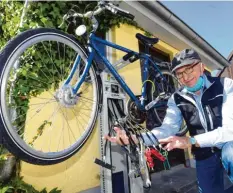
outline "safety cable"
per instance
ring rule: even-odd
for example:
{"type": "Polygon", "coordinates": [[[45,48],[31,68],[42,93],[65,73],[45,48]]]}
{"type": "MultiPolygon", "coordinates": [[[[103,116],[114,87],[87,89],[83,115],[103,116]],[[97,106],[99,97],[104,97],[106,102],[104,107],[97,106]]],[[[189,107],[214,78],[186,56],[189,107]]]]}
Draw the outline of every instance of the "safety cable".
{"type": "Polygon", "coordinates": [[[142,87],[141,92],[143,88],[143,87],[146,82],[150,82],[152,85],[152,93],[156,92],[155,91],[155,85],[153,81],[149,80],[145,80],[142,84],[142,87]]]}

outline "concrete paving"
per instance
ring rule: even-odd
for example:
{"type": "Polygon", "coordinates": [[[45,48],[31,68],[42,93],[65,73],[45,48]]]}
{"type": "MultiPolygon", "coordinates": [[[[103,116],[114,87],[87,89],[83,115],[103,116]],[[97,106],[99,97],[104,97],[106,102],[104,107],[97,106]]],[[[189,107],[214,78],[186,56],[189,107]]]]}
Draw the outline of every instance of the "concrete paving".
{"type": "MultiPolygon", "coordinates": [[[[152,181],[152,186],[150,190],[149,191],[145,191],[145,193],[198,193],[197,183],[196,178],[196,172],[195,168],[186,168],[182,165],[177,165],[179,166],[172,167],[171,170],[168,170],[157,173],[155,173],[151,175],[152,181]]],[[[225,193],[233,193],[233,187],[226,174],[224,176],[225,189],[226,189],[225,193]]]]}
{"type": "MultiPolygon", "coordinates": [[[[173,166],[170,170],[159,172],[151,174],[152,186],[150,190],[145,190],[144,193],[198,193],[198,189],[196,179],[196,172],[195,168],[185,168],[183,165],[173,166]]],[[[233,193],[233,187],[226,174],[224,175],[225,189],[225,193],[233,193]]],[[[87,190],[88,191],[82,191],[82,193],[100,193],[100,187],[95,187],[95,188],[87,190]]]]}

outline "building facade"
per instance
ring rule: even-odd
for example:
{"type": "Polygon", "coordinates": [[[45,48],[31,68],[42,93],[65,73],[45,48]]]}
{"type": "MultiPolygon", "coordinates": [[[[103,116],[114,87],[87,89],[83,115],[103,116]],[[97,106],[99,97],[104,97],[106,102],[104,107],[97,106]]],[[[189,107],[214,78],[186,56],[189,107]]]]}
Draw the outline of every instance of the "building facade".
{"type": "MultiPolygon", "coordinates": [[[[177,52],[185,48],[191,47],[197,50],[201,56],[204,62],[210,70],[218,68],[223,68],[229,65],[228,61],[186,24],[160,3],[156,1],[127,1],[120,3],[120,7],[135,15],[135,20],[144,30],[149,32],[161,40],[154,47],[157,54],[165,60],[170,61],[177,52]]],[[[37,166],[22,162],[21,176],[24,176],[24,180],[39,189],[46,187],[50,189],[57,187],[64,193],[89,192],[86,190],[92,190],[99,186],[100,182],[100,168],[93,163],[94,158],[99,157],[99,148],[98,130],[97,126],[91,136],[79,152],[67,161],[59,164],[48,166],[37,166]]],[[[121,24],[120,27],[113,27],[107,35],[108,40],[120,45],[136,51],[140,51],[140,45],[138,41],[135,37],[136,33],[145,33],[145,32],[133,26],[125,24],[121,24]]],[[[120,70],[120,75],[124,77],[125,81],[135,94],[140,94],[142,85],[141,80],[140,62],[138,61],[120,70]]],[[[122,52],[113,50],[110,57],[112,61],[115,61],[123,56],[122,52]]]]}

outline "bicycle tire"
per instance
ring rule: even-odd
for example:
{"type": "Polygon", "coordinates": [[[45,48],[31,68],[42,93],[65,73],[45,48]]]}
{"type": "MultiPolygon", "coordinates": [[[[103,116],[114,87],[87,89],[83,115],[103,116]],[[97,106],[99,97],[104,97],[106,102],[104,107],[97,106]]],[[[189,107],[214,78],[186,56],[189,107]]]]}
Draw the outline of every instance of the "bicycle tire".
{"type": "MultiPolygon", "coordinates": [[[[32,142],[34,143],[28,142],[26,132],[31,130],[26,130],[26,125],[30,119],[25,115],[23,129],[25,132],[22,134],[21,128],[16,130],[18,125],[14,126],[11,120],[18,119],[17,112],[17,108],[22,108],[19,106],[11,107],[7,102],[11,101],[11,98],[16,96],[11,95],[16,88],[20,79],[19,75],[14,81],[18,83],[8,83],[12,77],[12,71],[16,69],[15,75],[18,75],[19,70],[23,69],[23,68],[29,60],[33,65],[38,64],[33,60],[37,57],[39,62],[39,53],[45,53],[48,51],[41,51],[43,46],[47,46],[51,48],[57,47],[59,51],[55,52],[50,52],[47,57],[50,58],[54,71],[45,71],[44,77],[50,73],[54,79],[53,86],[49,86],[50,80],[48,77],[47,88],[41,91],[42,93],[51,92],[49,90],[58,86],[55,84],[60,84],[59,79],[60,74],[64,69],[63,76],[60,77],[62,82],[68,72],[65,64],[69,64],[70,69],[72,64],[66,61],[72,62],[75,57],[80,56],[80,65],[82,68],[78,73],[76,79],[80,78],[85,67],[85,63],[88,57],[84,47],[72,36],[55,29],[43,28],[39,28],[26,31],[17,36],[7,44],[0,54],[1,65],[0,68],[1,80],[0,78],[1,104],[0,108],[1,112],[1,126],[0,130],[4,144],[9,151],[20,159],[33,164],[42,165],[47,165],[59,163],[67,159],[80,150],[91,134],[93,130],[98,114],[99,96],[99,84],[100,78],[96,73],[95,65],[92,65],[88,73],[88,78],[85,79],[85,85],[88,89],[85,88],[80,95],[73,98],[77,99],[76,106],[70,105],[68,110],[68,104],[58,104],[58,98],[53,98],[56,94],[52,95],[52,100],[58,105],[56,115],[58,118],[52,124],[50,119],[42,124],[43,129],[37,127],[37,132],[40,131],[41,136],[37,137],[35,142],[35,135],[32,142]],[[85,117],[81,112],[84,108],[80,108],[80,115],[76,110],[81,103],[85,104],[93,110],[87,108],[86,111],[90,111],[90,121],[86,123],[87,127],[82,121],[81,129],[78,135],[76,130],[73,131],[68,121],[68,115],[73,112],[73,116],[76,120],[76,128],[81,116],[85,117]],[[36,147],[35,143],[39,144],[39,137],[43,136],[47,131],[43,128],[49,128],[53,139],[50,135],[50,147],[42,152],[42,147],[36,147]],[[66,147],[67,139],[65,139],[65,129],[69,128],[69,132],[73,132],[73,136],[72,141],[70,138],[71,145],[66,147]],[[60,142],[63,136],[63,149],[62,149],[59,141],[58,147],[53,147],[51,144],[58,138],[60,142]],[[62,129],[58,131],[60,117],[67,119],[63,123],[62,129]],[[87,92],[89,97],[93,96],[93,101],[89,102],[83,102],[87,92]],[[27,53],[34,53],[33,50],[39,51],[40,47],[40,51],[26,59],[27,53]],[[9,113],[13,110],[13,114],[16,114],[17,117],[12,119],[13,115],[9,113]],[[62,44],[64,49],[60,51],[62,44]],[[56,126],[57,126],[55,131],[52,127],[56,126]],[[86,128],[82,130],[82,126],[86,126],[86,128]],[[64,59],[63,57],[59,54],[64,54],[64,59]],[[59,132],[60,138],[57,137],[59,132]],[[21,65],[16,64],[22,62],[21,65]],[[64,62],[63,65],[59,63],[64,62]],[[30,57],[32,57],[33,63],[30,57]]],[[[40,80],[43,69],[48,66],[49,61],[47,61],[43,67],[39,68],[37,76],[41,76],[36,80],[40,80]]],[[[55,118],[55,105],[53,115],[51,115],[54,121],[55,118]]],[[[26,110],[27,116],[29,113],[30,107],[26,110]]],[[[51,108],[48,108],[43,112],[45,113],[51,108]]],[[[21,95],[19,100],[24,100],[21,95]]],[[[30,100],[34,99],[31,95],[30,100]]],[[[69,139],[72,134],[69,133],[69,139]]],[[[37,123],[36,120],[33,125],[37,123]]],[[[42,113],[42,110],[38,110],[42,113]]],[[[40,115],[38,119],[40,121],[40,115]]],[[[14,98],[13,103],[15,103],[14,98]]]]}
{"type": "MultiPolygon", "coordinates": [[[[151,69],[149,78],[155,85],[155,93],[152,92],[153,90],[152,86],[150,85],[148,91],[149,89],[149,94],[148,96],[149,102],[155,99],[158,94],[162,92],[172,95],[179,86],[180,86],[178,81],[174,75],[167,69],[161,69],[161,73],[162,73],[166,80],[159,79],[161,78],[160,73],[156,72],[152,69],[151,69]],[[170,87],[165,90],[163,89],[160,89],[161,87],[157,85],[159,81],[164,85],[168,84],[167,83],[171,84],[168,86],[170,87]]],[[[150,111],[151,115],[151,116],[156,124],[153,126],[151,127],[157,127],[161,125],[166,114],[167,105],[166,107],[165,103],[163,106],[154,108],[150,111]]],[[[176,134],[176,136],[182,136],[186,134],[188,130],[185,122],[184,119],[182,125],[180,129],[176,134]]],[[[162,101],[166,103],[167,103],[167,99],[166,101],[162,101]]],[[[164,86],[162,86],[162,88],[166,87],[164,86]]]]}

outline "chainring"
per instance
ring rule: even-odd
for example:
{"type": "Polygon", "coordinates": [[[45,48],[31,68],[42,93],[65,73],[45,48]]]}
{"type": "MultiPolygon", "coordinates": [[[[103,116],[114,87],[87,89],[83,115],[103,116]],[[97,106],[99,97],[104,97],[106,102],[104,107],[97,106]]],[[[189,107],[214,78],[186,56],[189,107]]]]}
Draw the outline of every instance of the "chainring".
{"type": "MultiPolygon", "coordinates": [[[[141,111],[137,106],[135,102],[130,99],[129,99],[127,103],[127,112],[128,116],[131,120],[132,121],[137,124],[142,124],[146,119],[146,112],[141,111]]],[[[137,96],[138,99],[141,96],[137,96]]]]}

